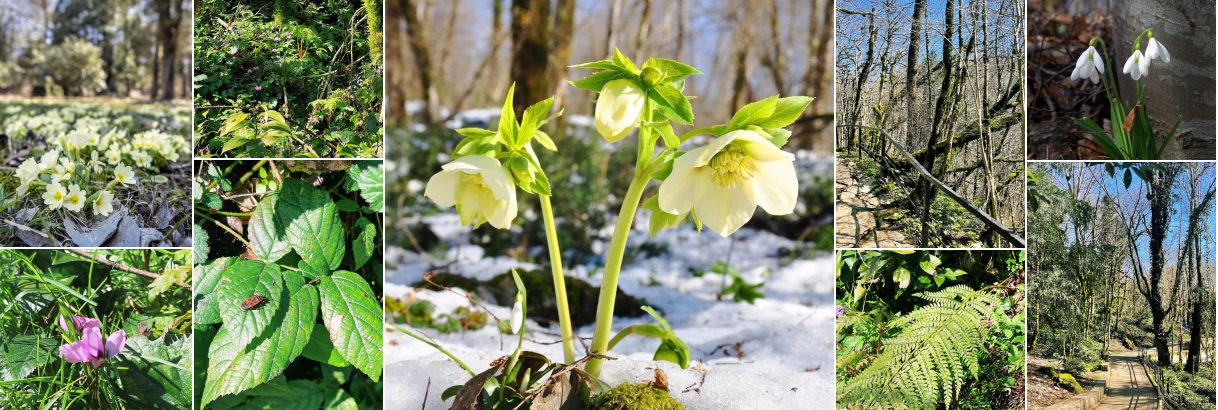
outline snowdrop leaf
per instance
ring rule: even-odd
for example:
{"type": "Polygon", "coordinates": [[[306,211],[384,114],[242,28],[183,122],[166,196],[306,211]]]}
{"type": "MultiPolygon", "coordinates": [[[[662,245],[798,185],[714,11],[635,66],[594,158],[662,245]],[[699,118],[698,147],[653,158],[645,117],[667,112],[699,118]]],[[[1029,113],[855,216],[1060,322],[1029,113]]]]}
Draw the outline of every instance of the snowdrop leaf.
{"type": "Polygon", "coordinates": [[[383,196],[384,174],[384,167],[382,161],[358,161],[347,169],[348,177],[355,183],[359,190],[362,198],[368,203],[370,208],[377,212],[383,212],[384,206],[383,196]]]}
{"type": "Polygon", "coordinates": [[[335,348],[331,341],[328,331],[323,327],[314,326],[312,330],[311,335],[301,355],[307,358],[323,363],[338,367],[345,367],[350,365],[335,348]]]}
{"type": "Polygon", "coordinates": [[[280,222],[275,216],[277,194],[265,195],[260,203],[256,206],[248,224],[248,238],[252,253],[260,258],[270,262],[277,261],[291,251],[292,247],[285,236],[287,228],[278,224],[280,222]]]}
{"type": "Polygon", "coordinates": [[[135,336],[126,340],[122,358],[130,366],[120,367],[119,372],[123,388],[121,393],[140,408],[167,409],[178,409],[190,407],[192,398],[191,387],[191,370],[193,366],[193,359],[190,353],[192,342],[191,337],[172,336],[162,340],[151,340],[143,336],[135,336]]]}
{"type": "MultiPolygon", "coordinates": [[[[275,323],[258,336],[253,343],[246,346],[240,342],[240,335],[230,331],[232,323],[226,322],[217,334],[210,347],[211,355],[203,397],[203,405],[223,395],[238,393],[259,385],[281,374],[293,360],[303,352],[312,334],[318,305],[318,296],[315,288],[306,285],[303,277],[293,271],[285,271],[282,276],[285,283],[278,290],[276,297],[287,305],[274,316],[275,323]]],[[[261,395],[251,390],[250,395],[261,395]]]]}
{"type": "Polygon", "coordinates": [[[334,269],[338,267],[346,250],[344,231],[337,214],[337,208],[328,193],[298,179],[286,179],[280,190],[274,211],[278,226],[283,227],[288,241],[301,257],[313,264],[334,269]]]}
{"type": "Polygon", "coordinates": [[[378,380],[382,370],[382,333],[381,324],[383,320],[382,310],[367,282],[357,274],[346,271],[336,271],[331,275],[322,278],[318,284],[321,292],[322,318],[329,333],[334,346],[344,358],[373,379],[378,380]]]}
{"type": "Polygon", "coordinates": [[[364,265],[371,257],[376,247],[376,239],[377,233],[376,226],[366,218],[360,217],[355,223],[358,234],[356,239],[353,243],[354,268],[358,269],[364,265]]]}
{"type": "Polygon", "coordinates": [[[7,381],[25,378],[37,368],[47,363],[56,356],[56,349],[59,344],[55,339],[43,337],[36,335],[16,335],[0,343],[0,380],[7,381]]]}
{"type": "Polygon", "coordinates": [[[263,334],[267,327],[281,319],[281,305],[283,301],[280,290],[284,287],[283,278],[278,265],[265,263],[254,260],[243,260],[234,263],[224,270],[214,301],[219,307],[220,315],[224,323],[222,331],[226,330],[232,344],[238,349],[243,349],[252,341],[263,334]],[[248,309],[241,309],[242,302],[253,295],[261,295],[266,298],[258,306],[248,309]]]}
{"type": "Polygon", "coordinates": [[[740,129],[750,125],[756,125],[761,123],[775,113],[778,100],[777,94],[762,100],[750,103],[739,109],[732,118],[729,124],[729,128],[734,129],[740,129]]]}
{"type": "Polygon", "coordinates": [[[671,85],[663,85],[654,88],[655,93],[650,95],[657,97],[651,100],[656,102],[663,114],[668,118],[685,125],[692,125],[694,118],[692,107],[687,97],[671,85]]]}
{"type": "Polygon", "coordinates": [[[777,99],[773,113],[766,118],[751,124],[764,128],[783,128],[788,126],[795,122],[803,113],[813,100],[813,98],[801,96],[794,96],[777,99]]]}

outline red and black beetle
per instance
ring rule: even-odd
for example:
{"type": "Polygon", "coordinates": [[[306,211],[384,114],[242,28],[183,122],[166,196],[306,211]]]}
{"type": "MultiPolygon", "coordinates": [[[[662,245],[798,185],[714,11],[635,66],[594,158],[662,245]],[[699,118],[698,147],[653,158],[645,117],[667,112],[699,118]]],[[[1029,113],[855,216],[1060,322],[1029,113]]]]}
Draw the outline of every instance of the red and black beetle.
{"type": "Polygon", "coordinates": [[[241,302],[241,308],[244,310],[248,310],[253,308],[259,305],[266,300],[265,296],[258,294],[254,294],[241,302]]]}

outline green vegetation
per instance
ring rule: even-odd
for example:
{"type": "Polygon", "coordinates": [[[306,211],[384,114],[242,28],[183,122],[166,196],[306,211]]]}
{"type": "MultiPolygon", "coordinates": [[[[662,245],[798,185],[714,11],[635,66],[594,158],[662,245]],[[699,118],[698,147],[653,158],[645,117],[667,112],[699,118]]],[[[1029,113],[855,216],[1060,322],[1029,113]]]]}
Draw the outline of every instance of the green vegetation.
{"type": "Polygon", "coordinates": [[[380,157],[383,145],[381,110],[383,74],[379,0],[356,1],[202,0],[195,17],[195,107],[195,149],[197,156],[270,157],[380,157]]]}
{"type": "Polygon", "coordinates": [[[928,408],[957,406],[967,408],[1023,408],[1023,402],[1010,403],[1024,373],[1023,252],[1013,251],[970,252],[960,251],[885,251],[865,252],[841,251],[838,256],[837,285],[838,314],[837,403],[844,408],[928,408]]]}
{"type": "Polygon", "coordinates": [[[98,250],[94,251],[0,250],[0,294],[0,401],[3,408],[20,409],[56,408],[65,409],[188,409],[190,405],[192,327],[191,290],[191,258],[191,250],[98,250]],[[123,338],[122,348],[101,352],[104,356],[98,367],[86,362],[70,362],[60,345],[82,346],[88,325],[81,325],[93,319],[100,337],[113,342],[123,338]]]}
{"type": "Polygon", "coordinates": [[[215,163],[199,163],[207,172],[196,180],[195,216],[201,227],[195,234],[198,286],[195,298],[195,320],[200,332],[195,367],[195,402],[204,408],[225,409],[240,406],[289,406],[296,408],[344,408],[381,406],[382,312],[380,301],[382,270],[380,244],[383,208],[380,161],[335,162],[331,161],[234,161],[221,168],[215,163]],[[234,229],[217,218],[244,223],[234,229]]]}

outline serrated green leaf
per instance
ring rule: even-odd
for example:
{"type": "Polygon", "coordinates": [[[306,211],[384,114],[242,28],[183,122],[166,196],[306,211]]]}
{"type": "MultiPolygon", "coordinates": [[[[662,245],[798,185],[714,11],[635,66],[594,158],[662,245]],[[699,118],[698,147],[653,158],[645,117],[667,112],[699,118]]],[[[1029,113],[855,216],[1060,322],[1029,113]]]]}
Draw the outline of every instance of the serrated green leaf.
{"type": "Polygon", "coordinates": [[[322,317],[334,345],[343,357],[374,380],[379,380],[382,369],[382,328],[383,316],[380,304],[376,302],[375,295],[365,280],[357,274],[346,271],[336,271],[331,276],[323,277],[319,283],[322,300],[322,317]]]}
{"type": "Polygon", "coordinates": [[[298,380],[286,381],[282,377],[277,379],[257,387],[249,391],[250,400],[239,407],[232,408],[235,410],[254,410],[259,409],[294,410],[317,410],[325,403],[325,397],[320,385],[308,380],[298,380]]]}
{"type": "Polygon", "coordinates": [[[210,251],[208,243],[209,237],[208,233],[200,226],[192,223],[192,238],[193,258],[194,264],[201,264],[207,261],[210,251]]]}
{"type": "Polygon", "coordinates": [[[538,130],[534,134],[534,138],[541,145],[545,148],[551,151],[558,151],[556,146],[548,134],[542,131],[538,130]]]}
{"type": "Polygon", "coordinates": [[[232,263],[238,259],[230,257],[212,261],[206,264],[194,266],[194,281],[195,285],[194,300],[194,324],[214,324],[222,322],[218,305],[214,293],[218,288],[224,271],[232,263]]]}
{"type": "Polygon", "coordinates": [[[56,356],[56,351],[59,344],[56,339],[34,335],[17,335],[0,342],[0,380],[7,381],[24,378],[31,374],[35,369],[53,360],[56,356]]]}
{"type": "Polygon", "coordinates": [[[602,90],[607,83],[615,80],[624,79],[628,79],[633,80],[636,84],[641,83],[637,75],[623,71],[606,70],[594,73],[582,79],[570,82],[570,84],[578,88],[598,93],[602,90]]]}
{"type": "Polygon", "coordinates": [[[770,135],[770,142],[774,144],[776,147],[781,148],[787,143],[792,132],[786,129],[780,128],[772,128],[763,130],[770,135]]]}
{"type": "Polygon", "coordinates": [[[788,126],[795,122],[803,113],[813,100],[813,98],[801,96],[778,98],[774,111],[766,118],[756,122],[750,125],[756,125],[762,128],[783,128],[788,126]]]}
{"type": "Polygon", "coordinates": [[[283,302],[280,298],[280,291],[284,285],[280,268],[275,264],[269,264],[254,260],[241,260],[230,265],[222,274],[222,278],[216,292],[215,302],[219,307],[220,315],[235,348],[242,349],[261,334],[275,319],[275,315],[279,313],[283,302]],[[241,307],[243,301],[254,295],[262,295],[267,299],[256,307],[246,310],[241,307]]]}
{"type": "Polygon", "coordinates": [[[692,66],[674,60],[659,58],[650,58],[643,65],[644,68],[651,67],[657,68],[665,74],[663,83],[671,83],[691,75],[704,74],[692,66]]]}
{"type": "Polygon", "coordinates": [[[639,70],[635,64],[628,58],[622,54],[619,50],[615,48],[613,56],[613,62],[618,66],[632,73],[637,74],[639,73],[639,70]]]}
{"type": "Polygon", "coordinates": [[[739,109],[733,116],[728,126],[733,129],[740,129],[750,125],[757,125],[767,119],[775,113],[779,96],[775,95],[759,101],[750,103],[739,109]]]}
{"type": "Polygon", "coordinates": [[[355,228],[358,236],[353,243],[354,269],[359,269],[370,259],[376,248],[376,244],[377,230],[375,224],[362,216],[355,222],[355,228]]]}
{"type": "Polygon", "coordinates": [[[223,197],[217,194],[211,192],[207,192],[202,195],[201,203],[207,208],[214,210],[221,210],[223,206],[223,197]]]}
{"type": "Polygon", "coordinates": [[[518,131],[517,144],[514,148],[519,148],[521,145],[526,144],[533,138],[536,131],[541,126],[550,110],[553,103],[553,98],[551,97],[532,105],[525,110],[522,116],[520,127],[518,131]]]}
{"type": "Polygon", "coordinates": [[[358,212],[360,208],[358,204],[354,201],[349,199],[344,198],[336,202],[337,208],[340,212],[358,212]]]}
{"type": "Polygon", "coordinates": [[[260,203],[256,206],[247,226],[248,238],[253,254],[269,262],[277,261],[291,251],[292,246],[286,238],[286,227],[278,225],[279,221],[275,218],[275,213],[278,194],[270,194],[264,196],[260,203]]]}
{"type": "Polygon", "coordinates": [[[328,410],[358,410],[359,406],[354,398],[344,390],[337,388],[331,388],[324,393],[324,408],[328,410]]]}
{"type": "Polygon", "coordinates": [[[321,190],[298,179],[290,178],[285,180],[279,192],[274,213],[277,220],[277,226],[284,227],[287,240],[303,259],[315,264],[333,269],[338,267],[346,250],[344,230],[339,220],[336,206],[326,191],[321,190]]]}
{"type": "Polygon", "coordinates": [[[383,212],[384,206],[383,197],[384,173],[384,169],[382,161],[374,160],[372,161],[358,161],[351,166],[347,170],[349,178],[354,181],[360,192],[361,197],[369,204],[369,207],[377,212],[383,212]]]}
{"type": "Polygon", "coordinates": [[[589,69],[612,70],[616,70],[621,69],[610,59],[607,59],[586,63],[570,66],[570,68],[585,68],[589,69]]]}
{"type": "Polygon", "coordinates": [[[127,397],[130,403],[139,408],[173,410],[191,407],[192,393],[191,387],[193,360],[191,355],[192,337],[168,336],[165,340],[150,340],[144,336],[134,336],[127,339],[120,357],[127,365],[119,367],[119,374],[123,388],[121,394],[127,397]]]}
{"type": "Polygon", "coordinates": [[[335,348],[328,332],[324,327],[317,327],[315,326],[311,332],[311,336],[302,353],[303,356],[316,361],[338,367],[345,367],[350,365],[335,348]]]}
{"type": "Polygon", "coordinates": [[[497,132],[503,142],[512,145],[516,143],[518,124],[515,115],[513,103],[515,84],[513,83],[509,89],[506,96],[505,101],[502,107],[497,132]]]}
{"type": "Polygon", "coordinates": [[[694,118],[692,107],[687,97],[671,85],[662,85],[654,88],[655,93],[650,95],[658,98],[652,98],[652,101],[656,102],[665,116],[679,123],[686,125],[692,125],[694,118]]]}
{"type": "MultiPolygon", "coordinates": [[[[230,333],[230,323],[226,322],[217,334],[210,347],[211,354],[206,384],[203,396],[203,406],[219,396],[238,393],[256,387],[260,389],[273,383],[262,384],[280,375],[294,359],[302,353],[313,331],[318,304],[317,289],[307,285],[303,277],[293,271],[283,271],[284,282],[275,298],[286,301],[277,324],[268,328],[255,340],[256,344],[243,347],[235,333],[230,333]]],[[[268,395],[263,392],[249,391],[249,395],[268,395]]]]}

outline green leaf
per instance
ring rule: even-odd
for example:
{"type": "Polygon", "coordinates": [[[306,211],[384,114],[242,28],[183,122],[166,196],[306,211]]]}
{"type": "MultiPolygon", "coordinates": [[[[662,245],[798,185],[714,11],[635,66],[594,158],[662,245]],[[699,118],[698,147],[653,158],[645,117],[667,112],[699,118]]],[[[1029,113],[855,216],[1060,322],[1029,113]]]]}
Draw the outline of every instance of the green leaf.
{"type": "MultiPolygon", "coordinates": [[[[307,285],[302,276],[293,271],[285,271],[282,275],[284,282],[275,295],[276,299],[284,301],[284,307],[276,318],[277,322],[269,327],[254,340],[257,344],[246,346],[240,340],[239,328],[227,321],[218,332],[210,347],[211,353],[202,405],[204,406],[219,396],[238,393],[259,385],[281,374],[293,360],[302,353],[312,334],[318,307],[318,297],[316,289],[307,285]]],[[[250,395],[261,395],[251,390],[250,395]]]]}
{"type": "Polygon", "coordinates": [[[319,283],[322,299],[322,317],[336,349],[341,353],[343,357],[374,380],[379,380],[382,369],[382,326],[383,318],[381,306],[375,299],[375,295],[365,280],[357,274],[346,271],[336,271],[331,276],[323,277],[319,283]]]}
{"type": "Polygon", "coordinates": [[[359,189],[361,197],[369,204],[369,207],[377,212],[383,212],[384,208],[383,196],[384,188],[384,169],[383,162],[378,160],[369,160],[365,161],[357,161],[352,166],[347,169],[348,177],[353,181],[359,189]]]}
{"type": "Polygon", "coordinates": [[[606,59],[597,61],[586,63],[570,66],[570,68],[585,68],[589,69],[612,70],[622,69],[615,64],[612,59],[606,59]]]}
{"type": "Polygon", "coordinates": [[[924,252],[921,256],[919,260],[919,265],[922,270],[928,274],[935,274],[935,270],[941,263],[938,257],[928,252],[924,252]]]}
{"type": "Polygon", "coordinates": [[[912,275],[910,271],[903,266],[898,266],[894,274],[894,282],[897,282],[899,287],[902,289],[906,289],[909,285],[911,280],[912,275]]]}
{"type": "Polygon", "coordinates": [[[248,239],[253,254],[264,260],[272,262],[277,261],[291,251],[291,246],[286,237],[287,227],[280,225],[275,213],[278,194],[270,194],[263,197],[262,201],[256,206],[247,226],[248,239]]]}
{"type": "Polygon", "coordinates": [[[337,208],[340,212],[358,212],[360,208],[358,204],[354,201],[349,199],[344,198],[339,200],[336,204],[337,208]]]}
{"type": "Polygon", "coordinates": [[[813,98],[801,96],[792,96],[778,99],[773,112],[766,118],[752,124],[764,128],[783,128],[788,126],[795,122],[803,113],[813,100],[813,98]]]}
{"type": "Polygon", "coordinates": [[[356,239],[353,243],[354,269],[358,269],[364,265],[371,257],[376,247],[377,230],[375,224],[361,216],[355,223],[358,234],[356,239]]]}
{"type": "Polygon", "coordinates": [[[644,68],[649,67],[655,67],[664,73],[664,83],[670,83],[681,79],[691,75],[704,74],[693,67],[675,60],[656,58],[650,58],[643,65],[644,68]]]}
{"type": "Polygon", "coordinates": [[[501,114],[497,130],[503,142],[510,145],[516,144],[518,125],[513,106],[513,100],[515,85],[514,82],[508,90],[503,107],[502,105],[501,114]]]}
{"type": "Polygon", "coordinates": [[[339,220],[336,206],[326,191],[321,190],[298,179],[290,178],[285,180],[278,194],[276,206],[274,211],[278,226],[285,227],[287,240],[302,258],[315,264],[333,269],[338,267],[346,250],[344,230],[339,220]]]}
{"type": "Polygon", "coordinates": [[[210,251],[208,243],[209,237],[208,233],[200,226],[198,224],[192,223],[192,236],[193,260],[194,264],[201,264],[207,261],[210,251]]]}
{"type": "Polygon", "coordinates": [[[223,206],[223,197],[217,194],[211,192],[207,192],[202,195],[202,205],[209,209],[214,210],[221,210],[223,206]]]}
{"type": "Polygon", "coordinates": [[[261,334],[272,323],[281,306],[280,291],[283,287],[283,281],[279,266],[274,264],[268,264],[255,260],[241,260],[230,265],[223,272],[221,281],[215,293],[215,302],[219,307],[220,315],[228,332],[236,348],[243,348],[261,334]],[[253,295],[261,295],[266,298],[260,305],[248,310],[241,309],[241,303],[253,295]]]}
{"type": "Polygon", "coordinates": [[[238,112],[226,119],[220,130],[220,136],[223,136],[235,131],[246,127],[250,125],[250,121],[246,121],[248,114],[238,112]]]}
{"type": "Polygon", "coordinates": [[[344,390],[337,388],[331,388],[325,392],[324,409],[331,410],[358,410],[359,406],[354,398],[344,390]]]}
{"type": "Polygon", "coordinates": [[[243,146],[253,140],[249,139],[240,137],[234,137],[227,140],[222,146],[221,153],[224,153],[243,146]]]}
{"type": "Polygon", "coordinates": [[[194,324],[212,324],[221,323],[220,308],[216,302],[215,293],[219,286],[224,270],[237,259],[232,257],[215,260],[203,265],[195,265],[194,270],[194,281],[195,285],[194,300],[194,324]]]}
{"type": "Polygon", "coordinates": [[[613,58],[613,62],[618,66],[634,74],[638,74],[640,70],[636,66],[631,60],[622,54],[619,50],[615,48],[613,58]]]}
{"type": "Polygon", "coordinates": [[[637,75],[623,71],[617,71],[607,70],[595,73],[576,81],[569,82],[570,84],[578,88],[598,93],[602,90],[607,83],[615,80],[624,79],[632,79],[636,84],[641,83],[637,75]]]}
{"type": "Polygon", "coordinates": [[[172,410],[191,407],[192,394],[191,390],[193,361],[191,354],[192,337],[168,336],[165,340],[150,340],[144,336],[134,336],[127,339],[123,350],[119,357],[128,366],[119,366],[119,374],[123,388],[121,394],[128,397],[134,407],[172,410]]]}
{"type": "Polygon", "coordinates": [[[688,125],[693,125],[694,115],[690,103],[687,97],[671,85],[662,85],[654,88],[655,94],[649,93],[649,96],[653,96],[652,101],[656,102],[665,116],[681,124],[688,125]]]}
{"type": "MultiPolygon", "coordinates": [[[[775,95],[762,100],[750,103],[738,110],[732,118],[729,124],[729,128],[734,129],[740,129],[750,125],[756,125],[761,123],[775,113],[779,96],[775,95]]],[[[772,127],[776,129],[781,127],[772,127]]]]}
{"type": "Polygon", "coordinates": [[[311,336],[302,353],[304,357],[323,363],[338,367],[345,367],[350,365],[335,348],[330,339],[330,335],[324,327],[315,327],[312,329],[311,336]]]}
{"type": "Polygon", "coordinates": [[[538,129],[533,136],[536,141],[545,148],[551,151],[558,151],[556,146],[548,134],[538,129]]]}
{"type": "Polygon", "coordinates": [[[17,335],[0,342],[0,380],[7,381],[23,379],[29,375],[37,368],[49,362],[55,358],[59,344],[56,339],[43,337],[36,335],[17,335]]]}
{"type": "Polygon", "coordinates": [[[770,135],[770,142],[774,144],[776,147],[781,148],[787,143],[792,133],[791,131],[783,128],[769,128],[763,130],[770,135]]]}
{"type": "Polygon", "coordinates": [[[1130,187],[1132,181],[1132,177],[1130,169],[1126,168],[1123,178],[1123,182],[1126,189],[1130,187]]]}
{"type": "Polygon", "coordinates": [[[252,389],[247,394],[252,398],[243,405],[233,410],[273,409],[280,410],[315,410],[320,408],[326,401],[322,387],[310,380],[299,380],[285,381],[282,377],[271,381],[252,389]]]}
{"type": "Polygon", "coordinates": [[[553,96],[530,106],[523,112],[517,139],[517,144],[514,148],[520,148],[523,144],[527,144],[534,136],[534,134],[543,123],[553,103],[553,96]]]}

